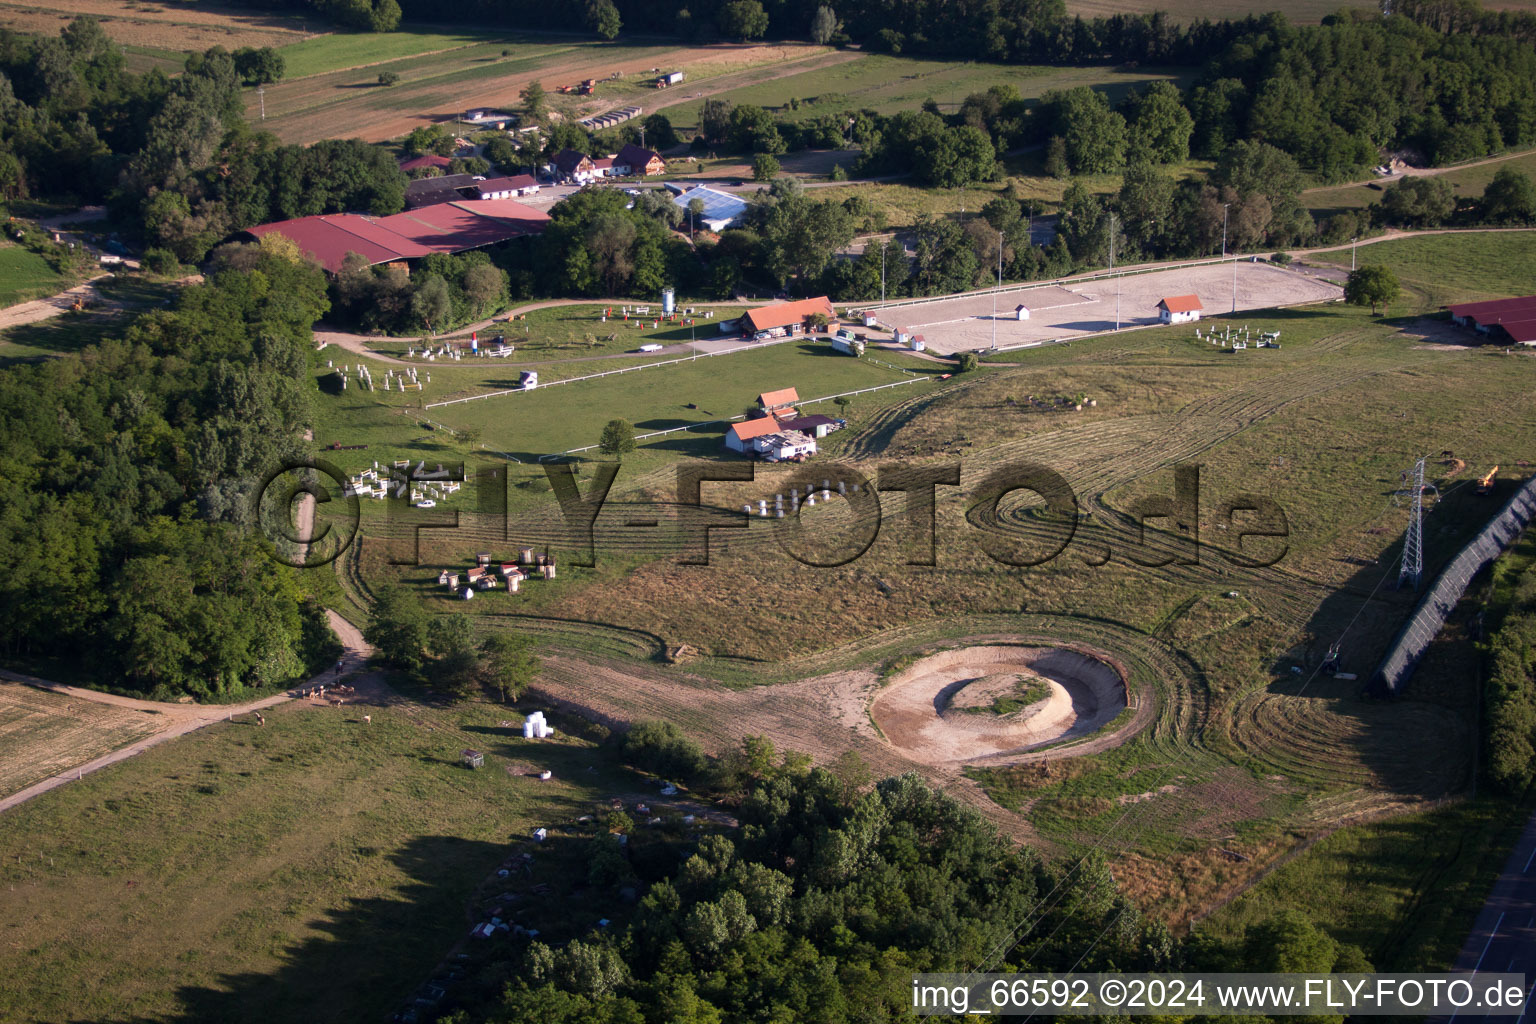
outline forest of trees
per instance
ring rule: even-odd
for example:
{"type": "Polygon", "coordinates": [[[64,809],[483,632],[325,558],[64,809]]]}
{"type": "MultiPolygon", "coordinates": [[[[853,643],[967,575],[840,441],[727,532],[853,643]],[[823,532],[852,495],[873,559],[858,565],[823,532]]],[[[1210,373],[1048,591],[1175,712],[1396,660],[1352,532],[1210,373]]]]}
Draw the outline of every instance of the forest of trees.
{"type": "Polygon", "coordinates": [[[1162,922],[1142,915],[1099,856],[1063,857],[1051,862],[1003,838],[975,812],[910,775],[870,783],[868,768],[853,754],[825,768],[756,736],[715,759],[667,722],[641,722],[614,742],[628,761],[728,804],[741,826],[729,834],[692,835],[666,829],[630,829],[626,845],[605,827],[584,838],[589,887],[621,906],[625,891],[639,894],[623,925],[557,944],[515,939],[466,989],[468,1003],[444,1018],[453,1024],[638,1024],[647,1020],[702,1024],[726,1019],[831,1023],[908,1019],[912,972],[974,970],[1183,970],[1316,971],[1371,970],[1361,950],[1340,944],[1293,912],[1252,927],[1238,943],[1176,938],[1162,922]]]}
{"type": "Polygon", "coordinates": [[[12,365],[0,372],[0,631],[10,655],[53,656],[159,697],[230,695],[303,677],[333,657],[337,646],[321,611],[303,597],[295,571],[278,564],[251,533],[253,483],[282,457],[299,455],[311,413],[310,328],[327,306],[324,278],[289,245],[253,246],[245,265],[183,290],[173,308],[142,314],[116,339],[37,363],[12,365]]]}

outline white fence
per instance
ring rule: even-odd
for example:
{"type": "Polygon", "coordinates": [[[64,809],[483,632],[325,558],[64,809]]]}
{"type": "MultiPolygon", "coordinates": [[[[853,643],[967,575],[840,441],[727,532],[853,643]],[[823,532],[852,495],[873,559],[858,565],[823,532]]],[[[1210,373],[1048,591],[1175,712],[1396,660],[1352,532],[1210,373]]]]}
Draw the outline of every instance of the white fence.
{"type": "Polygon", "coordinates": [[[524,392],[530,390],[541,390],[564,384],[690,362],[703,358],[733,354],[746,351],[758,351],[769,346],[791,342],[816,341],[805,336],[798,336],[775,340],[748,343],[747,347],[727,349],[713,352],[695,352],[695,354],[569,378],[540,382],[536,389],[514,388],[426,404],[423,408],[428,409],[524,392]]]}

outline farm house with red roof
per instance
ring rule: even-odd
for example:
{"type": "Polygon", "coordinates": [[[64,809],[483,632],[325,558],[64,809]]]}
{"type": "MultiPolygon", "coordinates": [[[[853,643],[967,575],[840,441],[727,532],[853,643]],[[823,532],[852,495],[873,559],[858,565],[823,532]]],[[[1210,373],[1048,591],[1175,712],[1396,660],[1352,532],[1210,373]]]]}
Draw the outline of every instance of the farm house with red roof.
{"type": "Polygon", "coordinates": [[[1156,307],[1159,311],[1159,321],[1165,324],[1172,324],[1196,321],[1200,319],[1204,307],[1196,294],[1185,295],[1166,297],[1160,300],[1156,307]]]}

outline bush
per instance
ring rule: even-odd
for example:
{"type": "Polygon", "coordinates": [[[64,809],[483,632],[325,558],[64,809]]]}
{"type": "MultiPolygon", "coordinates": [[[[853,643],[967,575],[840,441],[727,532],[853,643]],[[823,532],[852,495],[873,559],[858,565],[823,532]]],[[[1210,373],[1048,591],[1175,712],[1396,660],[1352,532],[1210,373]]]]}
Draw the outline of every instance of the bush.
{"type": "Polygon", "coordinates": [[[142,265],[153,273],[166,276],[176,273],[180,268],[180,263],[176,256],[168,249],[157,247],[147,249],[142,256],[142,265]]]}
{"type": "Polygon", "coordinates": [[[377,81],[380,86],[393,86],[399,82],[400,78],[398,73],[391,71],[383,71],[377,77],[377,81]]]}
{"type": "Polygon", "coordinates": [[[1285,252],[1276,252],[1271,257],[1271,262],[1283,266],[1289,264],[1292,260],[1291,256],[1285,252]]]}
{"type": "Polygon", "coordinates": [[[687,780],[697,776],[705,766],[705,756],[701,747],[683,734],[679,727],[669,721],[646,721],[635,724],[625,735],[622,742],[622,752],[636,766],[662,777],[687,780]]]}
{"type": "Polygon", "coordinates": [[[761,153],[754,158],[753,169],[753,177],[755,181],[762,182],[770,181],[779,174],[781,167],[780,163],[773,155],[766,153],[761,153]]]}
{"type": "Polygon", "coordinates": [[[980,363],[979,358],[973,353],[961,353],[958,358],[958,372],[965,373],[974,371],[979,367],[980,363]]]}

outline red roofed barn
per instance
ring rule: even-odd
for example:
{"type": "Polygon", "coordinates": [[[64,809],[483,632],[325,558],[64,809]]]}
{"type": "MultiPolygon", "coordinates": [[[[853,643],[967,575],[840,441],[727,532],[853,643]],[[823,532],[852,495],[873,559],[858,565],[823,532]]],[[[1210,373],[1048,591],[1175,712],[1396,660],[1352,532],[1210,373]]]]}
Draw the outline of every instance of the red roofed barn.
{"type": "Polygon", "coordinates": [[[1479,333],[1524,345],[1536,345],[1536,295],[1516,298],[1456,304],[1447,307],[1456,323],[1465,326],[1470,325],[1479,333]]]}
{"type": "Polygon", "coordinates": [[[357,252],[372,265],[425,256],[434,252],[455,253],[542,232],[550,221],[548,214],[512,200],[464,200],[428,206],[380,218],[357,214],[317,215],[248,228],[244,233],[258,239],[273,232],[293,240],[302,252],[333,274],[338,273],[348,253],[357,252]]]}

